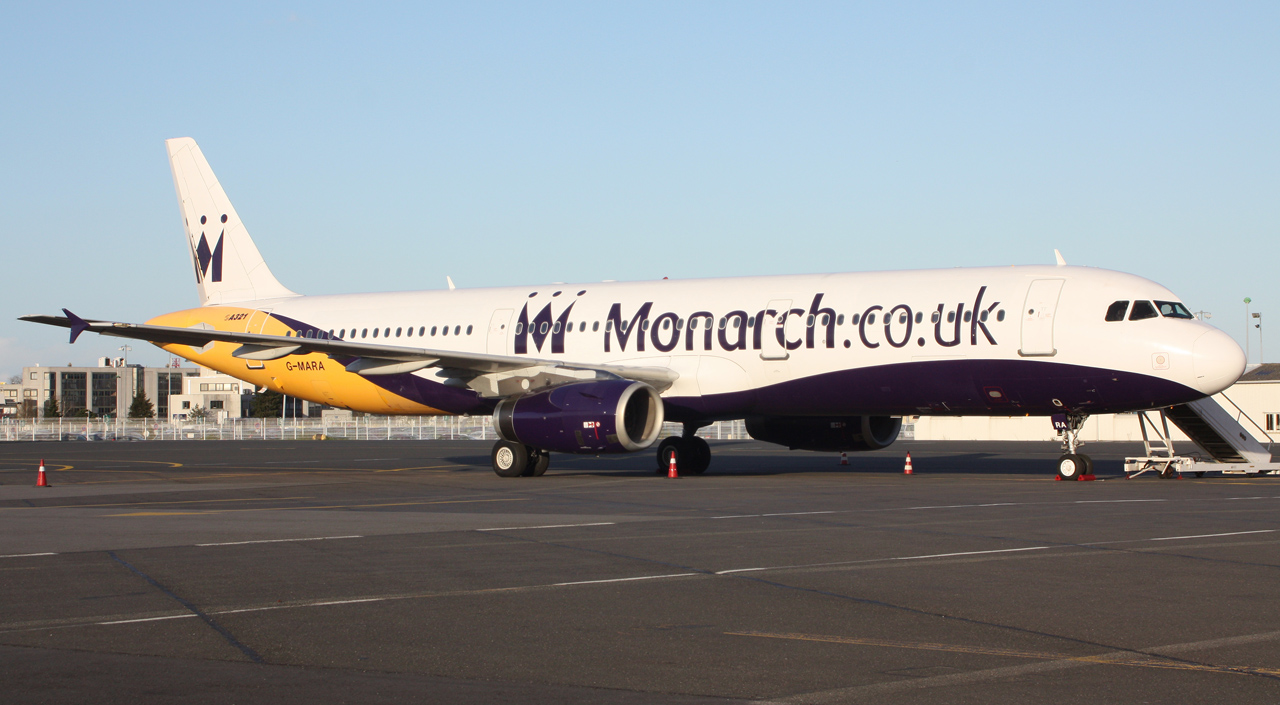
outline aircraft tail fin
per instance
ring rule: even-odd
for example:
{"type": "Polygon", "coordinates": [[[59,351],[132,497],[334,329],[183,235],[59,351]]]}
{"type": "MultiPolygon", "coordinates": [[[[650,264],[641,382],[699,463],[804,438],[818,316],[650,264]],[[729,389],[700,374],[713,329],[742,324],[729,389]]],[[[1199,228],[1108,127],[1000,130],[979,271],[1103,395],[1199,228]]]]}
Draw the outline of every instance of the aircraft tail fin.
{"type": "Polygon", "coordinates": [[[165,140],[187,240],[193,261],[201,305],[213,305],[297,296],[276,279],[266,264],[195,141],[189,137],[165,140]]]}

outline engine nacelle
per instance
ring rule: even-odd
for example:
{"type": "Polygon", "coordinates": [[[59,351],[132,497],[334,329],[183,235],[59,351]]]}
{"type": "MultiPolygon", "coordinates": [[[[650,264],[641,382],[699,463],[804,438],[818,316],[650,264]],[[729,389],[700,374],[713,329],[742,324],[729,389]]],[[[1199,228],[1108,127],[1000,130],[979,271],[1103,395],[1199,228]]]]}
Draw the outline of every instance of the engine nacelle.
{"type": "Polygon", "coordinates": [[[571,383],[502,400],[496,407],[493,418],[496,432],[504,440],[522,443],[539,449],[567,453],[617,453],[639,451],[651,445],[658,438],[664,418],[664,407],[658,392],[645,383],[619,379],[571,383]]]}
{"type": "Polygon", "coordinates": [[[887,447],[895,441],[901,428],[901,418],[882,416],[853,416],[849,417],[754,417],[746,419],[746,429],[754,439],[786,446],[791,449],[839,452],[850,452],[876,450],[887,447]]]}

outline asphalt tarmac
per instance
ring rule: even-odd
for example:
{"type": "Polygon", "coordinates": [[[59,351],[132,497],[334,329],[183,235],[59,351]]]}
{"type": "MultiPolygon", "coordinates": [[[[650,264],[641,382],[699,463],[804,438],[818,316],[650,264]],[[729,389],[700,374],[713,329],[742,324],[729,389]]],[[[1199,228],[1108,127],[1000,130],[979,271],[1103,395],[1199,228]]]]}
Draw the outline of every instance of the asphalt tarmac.
{"type": "Polygon", "coordinates": [[[1091,444],[1099,482],[1054,482],[1054,444],[905,442],[840,463],[837,455],[794,452],[755,442],[715,442],[709,474],[673,480],[655,475],[653,456],[556,457],[543,478],[502,479],[491,473],[485,441],[19,443],[0,445],[0,701],[7,703],[495,703],[700,703],[752,701],[787,703],[1194,702],[1273,703],[1280,700],[1280,477],[1122,478],[1120,459],[1138,449],[1129,444],[1091,444]],[[53,488],[33,487],[43,457],[53,488]],[[913,454],[914,475],[901,473],[905,452],[913,454]]]}

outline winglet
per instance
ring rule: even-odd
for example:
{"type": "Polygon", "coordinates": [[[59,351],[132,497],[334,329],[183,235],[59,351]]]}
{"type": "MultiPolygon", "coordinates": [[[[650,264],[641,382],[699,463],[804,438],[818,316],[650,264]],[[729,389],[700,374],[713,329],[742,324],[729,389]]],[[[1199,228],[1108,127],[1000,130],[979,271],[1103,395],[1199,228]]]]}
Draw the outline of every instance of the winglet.
{"type": "Polygon", "coordinates": [[[62,310],[67,317],[70,323],[70,337],[69,344],[74,344],[81,333],[89,329],[89,325],[86,321],[67,309],[63,308],[62,310]]]}
{"type": "Polygon", "coordinates": [[[1066,266],[1066,261],[1058,250],[1054,248],[1054,253],[1056,260],[1057,266],[1066,266]]]}
{"type": "Polygon", "coordinates": [[[450,276],[446,276],[449,291],[450,290],[455,290],[456,286],[450,276]]]}

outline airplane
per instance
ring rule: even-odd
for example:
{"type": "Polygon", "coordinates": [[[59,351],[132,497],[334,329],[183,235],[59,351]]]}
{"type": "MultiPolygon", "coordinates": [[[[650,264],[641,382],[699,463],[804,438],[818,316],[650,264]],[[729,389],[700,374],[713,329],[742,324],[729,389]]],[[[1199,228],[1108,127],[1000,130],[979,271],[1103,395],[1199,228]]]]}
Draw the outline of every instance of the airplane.
{"type": "Polygon", "coordinates": [[[201,306],[157,316],[143,324],[47,315],[22,316],[22,320],[70,328],[71,344],[85,331],[150,342],[175,355],[270,390],[332,406],[376,414],[491,414],[498,439],[491,452],[493,470],[501,477],[541,476],[549,466],[550,453],[630,453],[658,446],[658,473],[674,461],[682,474],[701,475],[711,464],[710,446],[695,433],[713,421],[742,419],[753,438],[795,449],[842,452],[884,449],[897,439],[904,415],[1051,416],[1065,439],[1057,474],[1071,480],[1092,472],[1092,459],[1079,452],[1078,432],[1087,415],[1156,409],[1200,399],[1229,387],[1244,372],[1245,354],[1229,335],[1195,318],[1171,290],[1140,276],[1090,267],[1048,265],[517,286],[445,290],[300,296],[274,277],[193,138],[165,141],[201,306]],[[658,441],[664,421],[681,423],[684,432],[658,441]]]}

